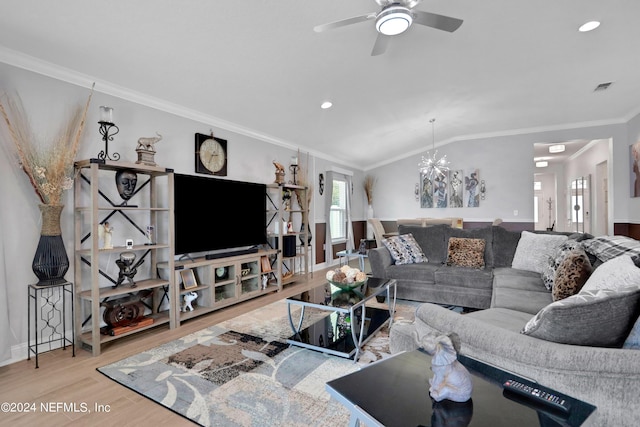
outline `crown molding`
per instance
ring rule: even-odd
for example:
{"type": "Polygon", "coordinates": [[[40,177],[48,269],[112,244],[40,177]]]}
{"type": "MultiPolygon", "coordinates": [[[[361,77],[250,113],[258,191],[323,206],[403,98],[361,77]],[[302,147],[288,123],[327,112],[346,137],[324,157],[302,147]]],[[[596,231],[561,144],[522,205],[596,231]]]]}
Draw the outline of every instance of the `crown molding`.
{"type": "MultiPolygon", "coordinates": [[[[95,82],[95,91],[181,117],[242,135],[278,146],[297,151],[300,147],[296,144],[223,119],[213,116],[155,97],[79,72],[5,47],[0,44],[0,62],[74,85],[84,87],[90,87],[95,82]]],[[[309,155],[335,163],[348,166],[344,161],[314,150],[310,150],[309,155]]]]}

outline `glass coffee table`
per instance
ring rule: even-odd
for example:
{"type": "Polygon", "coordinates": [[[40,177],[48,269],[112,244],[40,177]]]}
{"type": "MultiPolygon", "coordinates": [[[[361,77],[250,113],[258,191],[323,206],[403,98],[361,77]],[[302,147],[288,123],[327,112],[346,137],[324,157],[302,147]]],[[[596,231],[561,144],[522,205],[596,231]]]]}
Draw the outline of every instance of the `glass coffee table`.
{"type": "Polygon", "coordinates": [[[426,426],[439,427],[450,426],[465,427],[469,426],[486,427],[573,427],[582,425],[595,410],[595,406],[550,389],[531,381],[469,357],[459,356],[458,360],[468,369],[472,376],[473,390],[471,400],[461,403],[446,400],[434,402],[429,395],[429,380],[433,375],[431,368],[431,357],[420,350],[398,354],[371,364],[360,370],[328,382],[326,388],[330,395],[349,409],[351,415],[350,426],[364,425],[369,426],[426,426]],[[560,397],[568,402],[569,412],[563,412],[552,407],[504,390],[503,384],[508,380],[517,381],[560,397]]]}
{"type": "Polygon", "coordinates": [[[388,321],[390,326],[395,312],[396,296],[396,281],[369,277],[364,285],[351,291],[342,290],[332,285],[328,289],[322,302],[305,301],[299,298],[287,298],[288,319],[294,335],[287,340],[289,344],[311,349],[346,358],[352,358],[357,361],[362,346],[388,321]],[[302,326],[307,306],[330,312],[325,317],[303,329],[302,326]],[[292,315],[292,306],[301,306],[299,318],[295,323],[292,315]],[[371,306],[375,298],[380,303],[386,302],[385,308],[371,306]]]}

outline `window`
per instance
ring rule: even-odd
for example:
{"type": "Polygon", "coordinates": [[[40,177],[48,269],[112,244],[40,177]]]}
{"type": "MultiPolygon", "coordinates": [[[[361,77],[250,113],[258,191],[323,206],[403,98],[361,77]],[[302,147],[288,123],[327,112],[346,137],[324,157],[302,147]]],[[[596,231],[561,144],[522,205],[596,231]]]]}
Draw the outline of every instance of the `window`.
{"type": "Polygon", "coordinates": [[[346,240],[346,199],[347,195],[346,190],[347,184],[345,180],[333,179],[333,188],[331,205],[330,210],[330,229],[332,242],[334,243],[346,240]]]}

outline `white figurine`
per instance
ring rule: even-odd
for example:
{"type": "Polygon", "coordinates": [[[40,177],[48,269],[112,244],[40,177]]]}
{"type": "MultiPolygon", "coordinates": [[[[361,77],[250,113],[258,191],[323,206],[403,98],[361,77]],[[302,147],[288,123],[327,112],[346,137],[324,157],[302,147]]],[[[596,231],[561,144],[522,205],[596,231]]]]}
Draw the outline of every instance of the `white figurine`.
{"type": "Polygon", "coordinates": [[[192,304],[198,297],[198,294],[195,292],[189,292],[183,296],[184,301],[184,305],[182,311],[192,311],[194,310],[192,304]]]}
{"type": "Polygon", "coordinates": [[[448,333],[450,334],[437,336],[433,335],[427,335],[420,340],[415,339],[425,351],[432,356],[432,370],[435,376],[429,380],[430,384],[430,394],[433,399],[438,402],[447,399],[456,402],[466,402],[471,398],[472,390],[472,382],[470,373],[457,359],[457,353],[460,348],[460,341],[458,335],[454,333],[448,333]]]}
{"type": "Polygon", "coordinates": [[[266,274],[265,273],[262,277],[262,288],[264,291],[267,287],[268,281],[268,275],[266,274]]]}
{"type": "Polygon", "coordinates": [[[103,224],[99,225],[98,229],[98,233],[99,237],[103,239],[103,244],[102,249],[113,249],[112,240],[113,227],[110,227],[108,222],[105,221],[103,224]]]}

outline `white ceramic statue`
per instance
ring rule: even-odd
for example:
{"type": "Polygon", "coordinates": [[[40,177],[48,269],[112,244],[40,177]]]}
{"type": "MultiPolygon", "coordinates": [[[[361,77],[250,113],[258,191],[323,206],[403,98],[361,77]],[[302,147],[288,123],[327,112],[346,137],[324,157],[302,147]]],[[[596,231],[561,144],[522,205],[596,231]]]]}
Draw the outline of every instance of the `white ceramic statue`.
{"type": "Polygon", "coordinates": [[[104,223],[98,226],[98,232],[99,238],[103,238],[103,244],[102,249],[113,249],[112,240],[113,227],[110,227],[108,222],[105,221],[104,223]]]}
{"type": "Polygon", "coordinates": [[[183,296],[184,301],[184,305],[182,311],[192,311],[194,310],[192,304],[198,297],[198,294],[195,292],[189,292],[183,296]]]}
{"type": "Polygon", "coordinates": [[[418,343],[426,352],[432,356],[432,364],[431,368],[434,374],[433,378],[429,379],[430,385],[430,394],[433,399],[438,402],[446,399],[456,402],[466,402],[471,398],[472,390],[472,382],[470,373],[457,359],[457,353],[460,348],[460,341],[458,335],[454,333],[450,333],[446,335],[427,335],[419,339],[414,335],[418,343]]]}

